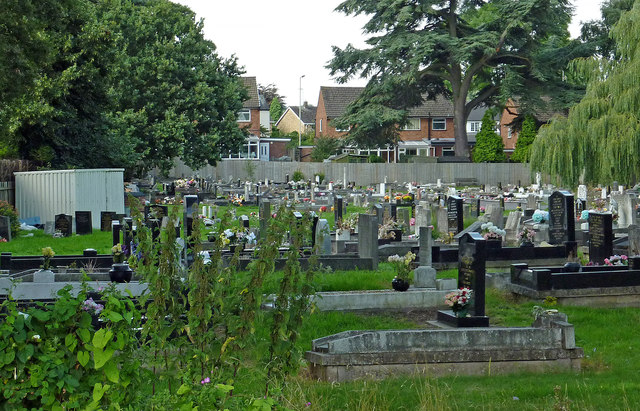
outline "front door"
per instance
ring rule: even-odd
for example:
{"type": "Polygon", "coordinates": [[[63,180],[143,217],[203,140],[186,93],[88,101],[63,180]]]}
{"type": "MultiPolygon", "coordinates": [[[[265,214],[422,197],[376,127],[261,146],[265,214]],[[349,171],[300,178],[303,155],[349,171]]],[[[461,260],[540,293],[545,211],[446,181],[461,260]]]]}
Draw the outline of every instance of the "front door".
{"type": "Polygon", "coordinates": [[[261,161],[269,161],[269,142],[261,142],[260,145],[259,157],[261,161]]]}

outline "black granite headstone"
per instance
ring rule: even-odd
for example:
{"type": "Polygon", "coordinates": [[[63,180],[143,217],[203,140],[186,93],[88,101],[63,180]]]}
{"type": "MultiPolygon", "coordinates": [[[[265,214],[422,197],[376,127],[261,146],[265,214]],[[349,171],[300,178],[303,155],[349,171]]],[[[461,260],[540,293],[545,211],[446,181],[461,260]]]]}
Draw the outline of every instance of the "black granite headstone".
{"type": "Polygon", "coordinates": [[[573,195],[566,191],[554,191],[549,197],[548,203],[549,205],[549,244],[562,244],[566,241],[575,241],[575,227],[574,206],[573,195]]]}
{"type": "Polygon", "coordinates": [[[54,222],[54,228],[57,233],[59,231],[64,237],[68,237],[72,235],[72,216],[63,214],[55,215],[54,222]]]}
{"type": "Polygon", "coordinates": [[[480,213],[480,199],[472,199],[470,203],[470,215],[475,218],[479,217],[480,213]]]}
{"type": "Polygon", "coordinates": [[[463,221],[463,199],[459,197],[455,196],[451,196],[448,198],[447,209],[448,231],[453,233],[454,235],[459,233],[464,230],[463,221]]]}
{"type": "Polygon", "coordinates": [[[611,213],[605,213],[589,212],[589,260],[596,264],[603,264],[605,259],[613,255],[613,233],[612,226],[613,218],[611,213]]]}
{"type": "Polygon", "coordinates": [[[343,200],[342,196],[336,195],[334,199],[334,214],[335,222],[341,221],[343,217],[343,200]]]}
{"type": "Polygon", "coordinates": [[[115,244],[121,243],[120,234],[122,230],[122,226],[120,222],[118,220],[114,220],[113,219],[111,228],[112,232],[112,245],[117,245],[115,244]]]}
{"type": "Polygon", "coordinates": [[[471,311],[474,316],[485,316],[485,286],[486,264],[486,241],[480,233],[470,232],[462,236],[459,241],[458,278],[458,288],[467,287],[473,291],[473,305],[471,311]]]}
{"type": "Polygon", "coordinates": [[[241,215],[240,217],[240,221],[243,228],[248,229],[250,228],[250,221],[248,216],[246,215],[241,215]]]}
{"type": "Polygon", "coordinates": [[[2,238],[8,241],[11,241],[12,237],[11,236],[11,222],[9,217],[5,216],[0,216],[0,238],[2,238]]]}
{"type": "Polygon", "coordinates": [[[126,250],[125,255],[128,256],[131,250],[129,249],[133,238],[133,219],[129,217],[125,217],[123,223],[123,245],[127,247],[126,250]]]}
{"type": "Polygon", "coordinates": [[[75,211],[76,225],[76,234],[83,235],[88,234],[92,234],[92,215],[91,211],[75,211]]]}
{"type": "Polygon", "coordinates": [[[112,225],[111,226],[112,221],[116,219],[116,213],[114,212],[106,211],[102,211],[100,214],[101,227],[101,231],[111,231],[112,225]]]}

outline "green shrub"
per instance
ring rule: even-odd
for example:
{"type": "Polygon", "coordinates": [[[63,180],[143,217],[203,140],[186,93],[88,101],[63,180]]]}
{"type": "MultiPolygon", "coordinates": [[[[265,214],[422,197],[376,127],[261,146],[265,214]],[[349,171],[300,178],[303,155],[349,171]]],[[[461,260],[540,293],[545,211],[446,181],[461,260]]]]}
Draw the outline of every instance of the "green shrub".
{"type": "Polygon", "coordinates": [[[369,163],[383,163],[385,162],[383,158],[377,155],[371,154],[373,155],[369,155],[368,160],[369,163]]]}
{"type": "Polygon", "coordinates": [[[18,232],[20,227],[20,223],[18,219],[18,212],[15,207],[8,203],[4,201],[0,201],[0,216],[7,216],[10,218],[11,232],[12,236],[16,236],[18,232]]]}
{"type": "Polygon", "coordinates": [[[305,176],[304,175],[300,170],[296,170],[293,174],[292,179],[293,177],[293,181],[303,181],[305,180],[305,176]]]}

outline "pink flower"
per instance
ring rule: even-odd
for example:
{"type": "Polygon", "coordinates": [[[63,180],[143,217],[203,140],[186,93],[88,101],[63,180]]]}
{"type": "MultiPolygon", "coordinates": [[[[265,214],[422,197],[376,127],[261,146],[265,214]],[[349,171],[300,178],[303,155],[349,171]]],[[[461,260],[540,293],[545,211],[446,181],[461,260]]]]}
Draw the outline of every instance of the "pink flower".
{"type": "Polygon", "coordinates": [[[202,383],[203,385],[209,383],[210,383],[210,379],[211,378],[207,377],[205,378],[201,381],[201,385],[202,383]]]}
{"type": "Polygon", "coordinates": [[[415,218],[411,218],[410,220],[410,224],[411,226],[415,226],[415,218]]]}

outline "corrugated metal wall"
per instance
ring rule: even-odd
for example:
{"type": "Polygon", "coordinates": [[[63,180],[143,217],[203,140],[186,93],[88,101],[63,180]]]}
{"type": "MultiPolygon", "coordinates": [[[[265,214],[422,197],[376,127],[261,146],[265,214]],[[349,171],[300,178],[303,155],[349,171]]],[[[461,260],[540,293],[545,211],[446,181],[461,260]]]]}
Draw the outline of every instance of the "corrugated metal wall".
{"type": "MultiPolygon", "coordinates": [[[[528,164],[511,163],[419,163],[413,164],[405,163],[391,164],[321,163],[267,162],[253,161],[254,177],[256,181],[268,178],[275,181],[285,181],[286,173],[291,177],[296,170],[300,170],[307,178],[311,178],[317,173],[323,173],[328,181],[343,180],[346,174],[347,181],[355,181],[357,185],[371,185],[383,182],[386,176],[387,182],[405,182],[434,183],[439,179],[446,183],[454,183],[456,179],[469,178],[475,178],[480,184],[495,185],[499,183],[505,184],[528,184],[533,181],[530,169],[528,164]]],[[[232,160],[219,162],[217,167],[208,166],[195,171],[176,160],[176,167],[170,171],[170,175],[177,178],[184,177],[198,176],[226,181],[230,179],[249,179],[249,169],[246,164],[251,160],[232,160]]]]}
{"type": "Polygon", "coordinates": [[[63,170],[15,173],[16,206],[22,218],[40,217],[42,223],[53,221],[56,214],[68,214],[75,217],[75,211],[91,211],[93,228],[100,228],[100,211],[113,211],[117,213],[124,213],[124,198],[123,175],[124,169],[90,169],[86,170],[63,170]]]}

